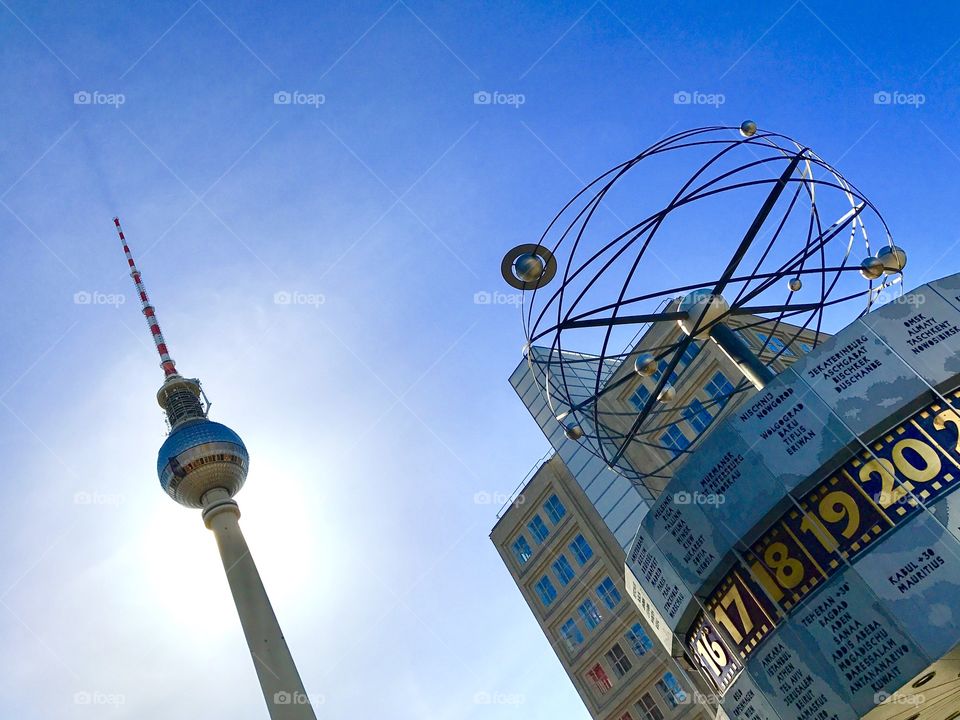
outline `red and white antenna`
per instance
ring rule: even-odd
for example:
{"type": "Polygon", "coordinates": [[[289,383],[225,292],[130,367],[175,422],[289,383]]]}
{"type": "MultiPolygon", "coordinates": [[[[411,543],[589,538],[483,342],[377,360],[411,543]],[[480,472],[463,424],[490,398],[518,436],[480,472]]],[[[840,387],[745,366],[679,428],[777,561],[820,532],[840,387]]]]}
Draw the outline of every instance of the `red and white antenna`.
{"type": "Polygon", "coordinates": [[[161,359],[161,365],[166,377],[177,375],[175,364],[169,353],[157,320],[154,309],[150,302],[144,286],[141,277],[124,236],[118,216],[113,218],[130,269],[130,273],[140,297],[143,315],[146,319],[161,359]]]}

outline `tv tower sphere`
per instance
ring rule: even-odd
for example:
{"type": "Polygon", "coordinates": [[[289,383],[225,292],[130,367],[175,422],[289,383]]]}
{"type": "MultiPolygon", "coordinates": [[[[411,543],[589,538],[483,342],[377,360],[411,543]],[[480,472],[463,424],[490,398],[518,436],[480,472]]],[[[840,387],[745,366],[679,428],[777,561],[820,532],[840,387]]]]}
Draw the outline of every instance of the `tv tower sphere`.
{"type": "Polygon", "coordinates": [[[232,498],[243,485],[247,475],[249,464],[249,457],[243,442],[233,430],[220,423],[204,419],[193,419],[184,422],[171,432],[159,450],[157,464],[157,470],[161,485],[170,497],[182,505],[193,508],[203,508],[202,498],[209,491],[218,488],[224,488],[232,498]]]}

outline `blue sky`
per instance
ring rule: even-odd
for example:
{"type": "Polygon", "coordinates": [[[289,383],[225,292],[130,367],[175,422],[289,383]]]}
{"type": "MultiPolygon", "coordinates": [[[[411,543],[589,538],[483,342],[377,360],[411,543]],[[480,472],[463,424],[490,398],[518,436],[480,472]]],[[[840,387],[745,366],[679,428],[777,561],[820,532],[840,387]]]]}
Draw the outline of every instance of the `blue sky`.
{"type": "Polygon", "coordinates": [[[410,0],[375,3],[35,3],[1,0],[0,22],[4,91],[0,97],[0,328],[0,430],[7,501],[0,508],[6,551],[0,570],[0,705],[17,718],[264,717],[261,698],[211,537],[197,514],[174,505],[157,486],[154,459],[165,429],[153,396],[162,378],[110,220],[119,213],[180,371],[203,378],[216,418],[237,430],[250,448],[253,470],[239,499],[244,527],[309,691],[325,700],[319,714],[330,717],[581,719],[588,716],[486,537],[498,508],[483,498],[512,491],[547,446],[505,380],[520,358],[521,324],[514,304],[476,304],[475,293],[505,291],[498,265],[508,247],[533,240],[581,183],[674,130],[709,124],[737,125],[745,118],[800,139],[835,164],[874,201],[909,254],[908,287],[956,270],[957,221],[959,9],[954,3],[702,2],[433,3],[410,0]],[[519,697],[519,704],[476,704],[483,692],[519,697]],[[714,96],[713,104],[677,104],[677,92],[714,96]],[[475,104],[479,92],[499,93],[511,103],[475,104]],[[901,102],[876,103],[876,93],[900,93],[901,102]]]}

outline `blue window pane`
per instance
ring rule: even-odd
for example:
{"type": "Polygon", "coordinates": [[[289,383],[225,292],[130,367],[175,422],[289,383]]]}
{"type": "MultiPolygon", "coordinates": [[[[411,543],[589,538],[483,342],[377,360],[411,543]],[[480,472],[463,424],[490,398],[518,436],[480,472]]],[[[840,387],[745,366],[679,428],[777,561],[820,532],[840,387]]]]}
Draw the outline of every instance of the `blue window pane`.
{"type": "Polygon", "coordinates": [[[692,428],[698,433],[704,432],[714,417],[699,399],[693,399],[683,411],[683,415],[692,428]]]}
{"type": "Polygon", "coordinates": [[[553,570],[555,575],[562,586],[566,586],[573,578],[575,574],[574,570],[565,555],[560,555],[556,561],[552,565],[553,570]]]}
{"type": "Polygon", "coordinates": [[[524,535],[520,535],[512,546],[512,550],[518,563],[522,565],[528,561],[532,555],[532,550],[524,535]]]}
{"type": "Polygon", "coordinates": [[[585,539],[582,535],[578,535],[569,546],[570,549],[576,559],[581,566],[583,565],[592,557],[593,553],[592,549],[585,539]]]}
{"type": "Polygon", "coordinates": [[[799,342],[798,344],[800,348],[803,353],[808,353],[812,352],[813,348],[811,345],[805,342],[799,342]]]}
{"type": "Polygon", "coordinates": [[[535,585],[535,590],[537,594],[544,606],[549,606],[557,596],[557,592],[550,580],[546,575],[545,575],[540,578],[535,585]]]}
{"type": "Polygon", "coordinates": [[[567,647],[570,652],[575,652],[584,641],[584,636],[575,620],[570,618],[561,626],[560,633],[566,643],[567,647]]]}
{"type": "Polygon", "coordinates": [[[635,623],[625,634],[625,638],[634,652],[638,657],[642,656],[653,649],[653,643],[652,641],[639,623],[635,623]]]}
{"type": "Polygon", "coordinates": [[[640,385],[629,398],[629,401],[638,412],[642,411],[651,395],[650,391],[645,385],[640,385]]]}
{"type": "Polygon", "coordinates": [[[578,611],[588,630],[593,630],[602,622],[602,616],[598,609],[591,599],[588,598],[579,606],[578,611]]]}
{"type": "Polygon", "coordinates": [[[691,342],[685,350],[677,367],[685,367],[693,361],[699,353],[701,348],[699,344],[695,342],[691,342]]]}
{"type": "Polygon", "coordinates": [[[613,609],[621,602],[621,594],[616,587],[611,579],[607,576],[597,588],[597,593],[601,600],[608,608],[613,609]]]}
{"type": "Polygon", "coordinates": [[[528,524],[528,528],[537,544],[541,544],[546,539],[549,534],[549,530],[541,517],[537,513],[528,524]]]}
{"type": "Polygon", "coordinates": [[[656,684],[657,689],[665,701],[671,708],[675,708],[686,700],[687,696],[683,690],[675,677],[671,672],[667,672],[656,684]]]}
{"type": "Polygon", "coordinates": [[[553,524],[557,524],[566,514],[566,509],[562,503],[556,495],[551,495],[546,501],[544,506],[549,518],[553,524]]]}
{"type": "Polygon", "coordinates": [[[762,347],[774,353],[779,353],[786,356],[793,356],[794,354],[786,345],[783,340],[779,337],[757,332],[756,334],[760,342],[762,347]]]}
{"type": "Polygon", "coordinates": [[[661,445],[672,453],[673,457],[677,457],[691,445],[690,441],[678,426],[672,424],[667,431],[660,436],[659,441],[661,445]]]}
{"type": "Polygon", "coordinates": [[[721,371],[717,371],[707,383],[704,388],[707,394],[722,407],[726,403],[730,396],[735,390],[734,386],[721,371]]]}
{"type": "MultiPolygon", "coordinates": [[[[658,383],[669,363],[667,360],[660,360],[658,363],[658,370],[653,374],[652,379],[658,383]]],[[[681,368],[679,364],[670,374],[668,381],[671,384],[676,385],[678,379],[677,368],[681,368]]]]}

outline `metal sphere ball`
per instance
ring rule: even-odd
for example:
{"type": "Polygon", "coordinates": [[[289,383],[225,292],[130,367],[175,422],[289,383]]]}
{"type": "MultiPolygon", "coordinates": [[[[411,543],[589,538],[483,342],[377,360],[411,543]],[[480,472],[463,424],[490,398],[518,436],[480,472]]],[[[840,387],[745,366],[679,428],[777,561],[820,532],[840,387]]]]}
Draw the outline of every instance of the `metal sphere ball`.
{"type": "Polygon", "coordinates": [[[740,134],[744,137],[750,137],[754,135],[757,131],[757,125],[755,121],[751,120],[746,120],[741,123],[739,130],[740,134]]]}
{"type": "Polygon", "coordinates": [[[574,440],[578,440],[583,437],[583,431],[581,427],[573,421],[568,421],[564,426],[564,434],[567,439],[574,440]]]}
{"type": "Polygon", "coordinates": [[[686,294],[678,306],[678,311],[687,313],[688,317],[677,321],[684,333],[698,337],[707,333],[712,325],[721,320],[729,310],[729,305],[721,295],[714,295],[709,289],[702,289],[686,294]]]}
{"type": "Polygon", "coordinates": [[[674,386],[670,384],[666,384],[662,389],[657,398],[659,402],[665,403],[673,401],[676,397],[676,390],[674,386]]]}
{"type": "Polygon", "coordinates": [[[905,266],[907,261],[907,257],[905,251],[901,248],[897,246],[885,246],[878,251],[877,258],[882,262],[884,273],[891,275],[901,272],[905,266]]]}
{"type": "Polygon", "coordinates": [[[861,262],[860,274],[866,279],[873,280],[877,279],[884,274],[884,263],[879,257],[869,256],[861,262]]]}
{"type": "Polygon", "coordinates": [[[525,253],[517,257],[514,263],[514,269],[516,274],[519,279],[525,282],[534,282],[538,280],[544,272],[545,266],[543,260],[537,255],[533,253],[525,253]]]}
{"type": "Polygon", "coordinates": [[[650,377],[656,372],[658,364],[656,358],[652,355],[648,353],[641,353],[636,359],[634,365],[634,369],[637,374],[644,377],[650,377]]]}
{"type": "Polygon", "coordinates": [[[799,291],[802,287],[803,283],[801,277],[793,277],[788,282],[788,287],[791,292],[799,291]]]}
{"type": "Polygon", "coordinates": [[[244,483],[249,467],[249,456],[241,439],[234,431],[224,425],[204,419],[185,422],[175,427],[159,450],[157,465],[158,477],[165,492],[177,502],[188,507],[202,507],[202,498],[205,493],[216,488],[223,488],[232,496],[238,492],[244,483]]]}

